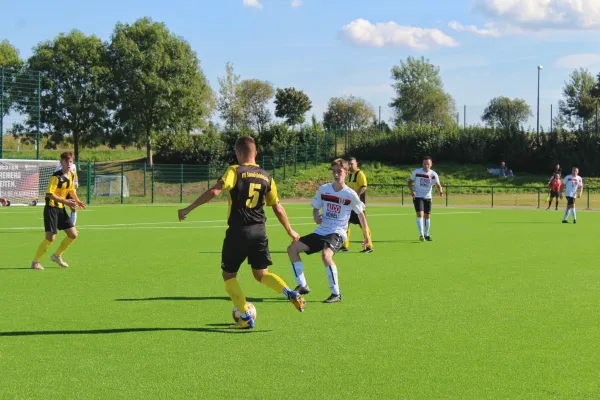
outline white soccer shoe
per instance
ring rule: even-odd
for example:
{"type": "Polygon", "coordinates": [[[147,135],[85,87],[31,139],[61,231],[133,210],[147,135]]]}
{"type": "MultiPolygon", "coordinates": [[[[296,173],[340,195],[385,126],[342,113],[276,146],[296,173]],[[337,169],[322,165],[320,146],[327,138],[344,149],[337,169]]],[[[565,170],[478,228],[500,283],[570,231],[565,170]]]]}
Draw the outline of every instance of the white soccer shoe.
{"type": "Polygon", "coordinates": [[[51,260],[59,265],[59,266],[63,268],[67,268],[69,265],[63,260],[61,256],[56,256],[58,255],[54,254],[51,256],[51,260]]]}

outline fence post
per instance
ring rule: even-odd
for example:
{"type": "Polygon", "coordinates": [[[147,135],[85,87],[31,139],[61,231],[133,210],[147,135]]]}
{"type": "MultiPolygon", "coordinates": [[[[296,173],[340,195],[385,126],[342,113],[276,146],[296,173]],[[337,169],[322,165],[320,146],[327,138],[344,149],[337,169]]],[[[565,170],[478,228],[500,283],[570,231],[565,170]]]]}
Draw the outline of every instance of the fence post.
{"type": "Polygon", "coordinates": [[[401,205],[404,206],[404,205],[405,187],[406,186],[402,185],[401,190],[401,205]]]}
{"type": "Polygon", "coordinates": [[[184,164],[180,164],[180,203],[183,203],[183,180],[184,168],[184,164]]]}
{"type": "Polygon", "coordinates": [[[4,68],[0,66],[0,159],[3,158],[3,138],[4,134],[3,129],[4,107],[4,68]]]}
{"type": "Polygon", "coordinates": [[[307,153],[308,145],[306,141],[305,144],[305,165],[304,169],[306,170],[307,168],[308,152],[307,153]]]}
{"type": "Polygon", "coordinates": [[[589,187],[585,189],[587,189],[587,209],[590,209],[590,191],[589,187]]]}
{"type": "Polygon", "coordinates": [[[445,206],[448,207],[448,202],[449,190],[449,186],[447,185],[446,187],[445,206]]]}
{"type": "Polygon", "coordinates": [[[87,191],[86,202],[88,205],[91,204],[91,163],[89,160],[87,163],[87,177],[86,181],[87,187],[87,191]]]}
{"type": "Polygon", "coordinates": [[[121,162],[121,204],[125,203],[124,202],[124,164],[125,163],[121,162]]]}
{"type": "Polygon", "coordinates": [[[155,193],[155,175],[154,162],[151,167],[151,203],[154,203],[155,193]]]}
{"type": "Polygon", "coordinates": [[[540,194],[541,196],[540,188],[538,188],[538,203],[537,207],[539,210],[540,206],[540,194]]]}
{"type": "Polygon", "coordinates": [[[285,182],[286,178],[287,162],[287,148],[284,148],[284,163],[283,161],[284,168],[283,179],[285,182]]]}
{"type": "Polygon", "coordinates": [[[495,207],[494,206],[494,188],[492,185],[492,189],[491,204],[491,208],[495,207]]]}
{"type": "Polygon", "coordinates": [[[146,177],[147,169],[147,161],[144,161],[144,165],[143,169],[144,173],[144,180],[143,178],[144,186],[144,195],[142,196],[146,197],[147,195],[147,181],[146,177]]]}

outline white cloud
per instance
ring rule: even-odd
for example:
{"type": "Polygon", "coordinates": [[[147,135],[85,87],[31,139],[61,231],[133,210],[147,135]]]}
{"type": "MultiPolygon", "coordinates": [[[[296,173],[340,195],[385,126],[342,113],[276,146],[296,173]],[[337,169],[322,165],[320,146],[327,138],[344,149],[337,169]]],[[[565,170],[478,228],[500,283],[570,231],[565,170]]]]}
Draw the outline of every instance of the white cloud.
{"type": "Polygon", "coordinates": [[[590,53],[583,53],[581,54],[575,54],[561,57],[554,62],[553,66],[557,68],[572,69],[576,69],[581,67],[585,68],[589,68],[596,67],[600,66],[600,54],[590,53]]]}
{"type": "Polygon", "coordinates": [[[468,25],[466,26],[457,21],[452,21],[447,25],[452,29],[461,32],[471,32],[476,34],[479,36],[495,37],[499,37],[503,35],[493,24],[489,23],[485,25],[485,28],[478,28],[473,25],[468,25]]]}
{"type": "Polygon", "coordinates": [[[245,6],[259,8],[257,9],[262,9],[263,7],[259,0],[243,0],[243,3],[245,6]]]}
{"type": "Polygon", "coordinates": [[[298,8],[302,6],[303,4],[302,0],[292,0],[291,5],[291,7],[296,8],[298,8]]]}
{"type": "Polygon", "coordinates": [[[592,29],[600,27],[600,0],[476,0],[475,9],[498,21],[507,23],[526,28],[592,29]]]}
{"type": "Polygon", "coordinates": [[[426,49],[434,47],[443,46],[454,47],[459,45],[454,39],[437,29],[428,29],[399,25],[394,22],[380,23],[373,24],[369,21],[364,19],[356,19],[342,28],[341,34],[344,39],[358,46],[369,47],[406,47],[416,49],[426,49]]]}

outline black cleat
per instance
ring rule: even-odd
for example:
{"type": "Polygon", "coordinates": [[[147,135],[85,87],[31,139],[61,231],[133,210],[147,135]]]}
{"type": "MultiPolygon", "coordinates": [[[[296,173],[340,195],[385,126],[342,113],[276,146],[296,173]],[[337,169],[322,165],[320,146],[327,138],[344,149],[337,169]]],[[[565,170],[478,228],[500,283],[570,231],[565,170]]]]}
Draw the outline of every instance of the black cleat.
{"type": "Polygon", "coordinates": [[[425,238],[424,236],[420,236],[419,239],[419,241],[424,242],[425,238]]]}
{"type": "Polygon", "coordinates": [[[293,290],[299,293],[301,295],[305,295],[310,293],[310,290],[308,286],[303,286],[299,285],[293,290]]]}
{"type": "Polygon", "coordinates": [[[572,222],[575,224],[578,222],[575,220],[572,222]]]}
{"type": "Polygon", "coordinates": [[[563,220],[562,223],[564,224],[568,224],[568,221],[567,220],[563,220]]]}
{"type": "Polygon", "coordinates": [[[360,251],[360,253],[372,253],[374,251],[372,247],[367,247],[360,251]]]}
{"type": "Polygon", "coordinates": [[[342,297],[340,293],[340,295],[331,294],[325,301],[324,299],[324,303],[333,303],[340,302],[342,301],[342,297]]]}
{"type": "Polygon", "coordinates": [[[339,250],[339,252],[348,252],[349,250],[349,249],[345,247],[341,247],[339,250]]]}
{"type": "Polygon", "coordinates": [[[430,242],[433,241],[432,237],[430,236],[425,236],[425,240],[430,242]]]}

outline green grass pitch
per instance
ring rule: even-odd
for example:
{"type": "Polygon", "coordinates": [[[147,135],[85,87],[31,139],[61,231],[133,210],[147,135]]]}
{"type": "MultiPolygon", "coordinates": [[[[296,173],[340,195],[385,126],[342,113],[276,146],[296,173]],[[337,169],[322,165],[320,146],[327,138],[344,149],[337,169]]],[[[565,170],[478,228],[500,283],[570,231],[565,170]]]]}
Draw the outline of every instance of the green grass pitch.
{"type": "MultiPolygon", "coordinates": [[[[176,221],[177,206],[93,206],[79,213],[79,239],[64,256],[72,267],[62,270],[48,260],[56,242],[43,261],[44,272],[27,269],[43,235],[41,207],[10,207],[0,209],[0,399],[279,399],[288,397],[312,399],[386,398],[427,399],[600,399],[600,265],[598,261],[600,213],[578,211],[578,224],[561,224],[562,211],[495,209],[434,208],[432,227],[433,243],[418,243],[414,214],[410,207],[372,206],[367,210],[376,248],[373,254],[358,254],[362,233],[354,226],[351,252],[336,255],[343,302],[329,305],[321,303],[329,294],[326,274],[318,255],[302,257],[311,290],[306,311],[300,314],[280,296],[253,280],[248,265],[241,268],[241,287],[258,310],[257,327],[252,331],[230,331],[232,303],[227,298],[220,274],[220,251],[225,229],[226,205],[210,204],[194,211],[183,224],[176,221]]],[[[274,265],[270,270],[281,275],[292,288],[295,284],[286,251],[289,240],[269,210],[268,230],[274,265]]],[[[290,204],[286,206],[295,230],[304,235],[314,230],[309,204],[290,204]]]]}

